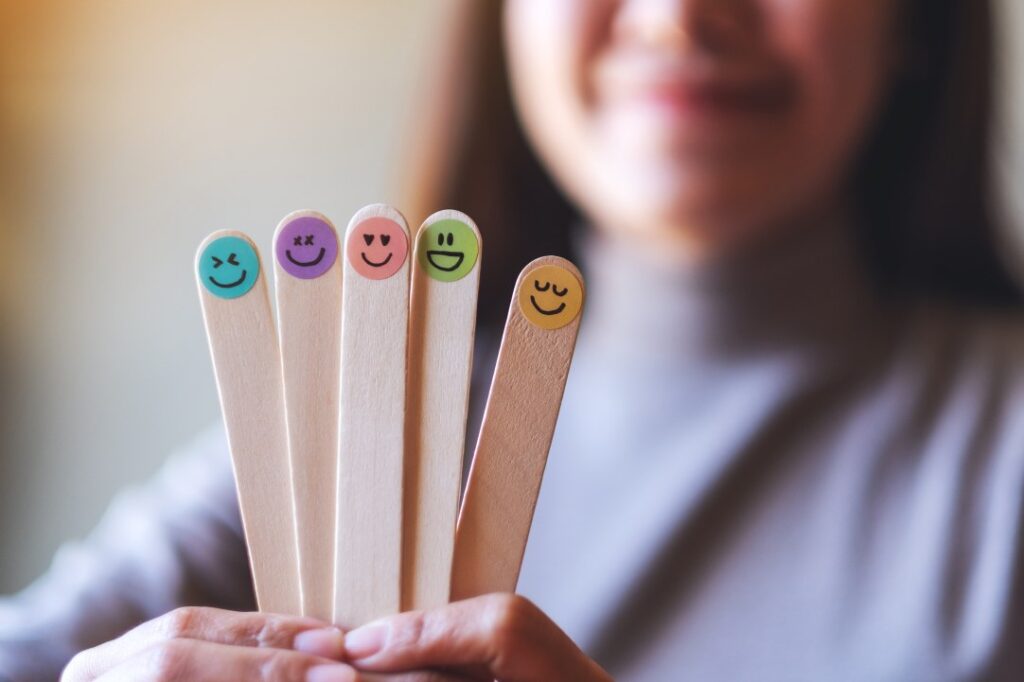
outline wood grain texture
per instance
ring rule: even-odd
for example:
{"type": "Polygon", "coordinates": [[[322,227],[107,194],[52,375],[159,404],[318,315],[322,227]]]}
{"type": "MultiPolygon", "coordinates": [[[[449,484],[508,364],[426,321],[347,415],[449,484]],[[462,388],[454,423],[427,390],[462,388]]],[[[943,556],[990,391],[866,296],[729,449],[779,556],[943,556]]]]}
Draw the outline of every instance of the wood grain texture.
{"type": "MultiPolygon", "coordinates": [[[[354,269],[348,253],[343,259],[342,352],[336,559],[334,623],[349,629],[379,617],[399,611],[401,582],[402,484],[409,291],[409,250],[402,267],[387,279],[371,280],[354,269]]],[[[400,226],[409,240],[408,227],[400,213],[382,204],[362,208],[348,224],[345,241],[348,246],[350,234],[365,220],[376,217],[388,218],[400,226]]]]}
{"type": "MultiPolygon", "coordinates": [[[[257,601],[261,611],[291,614],[300,613],[297,553],[290,468],[288,460],[279,346],[272,319],[265,269],[261,262],[258,279],[252,289],[239,298],[228,300],[212,295],[197,276],[197,282],[236,482],[243,525],[248,547],[257,601]]],[[[258,254],[254,244],[245,234],[235,231],[219,231],[209,236],[200,247],[197,257],[197,274],[200,257],[208,244],[219,237],[232,236],[246,240],[258,254]]]]}
{"type": "Polygon", "coordinates": [[[583,288],[583,280],[577,269],[565,259],[549,256],[532,261],[521,273],[514,292],[458,522],[452,571],[452,601],[494,592],[511,592],[515,589],[576,340],[581,315],[560,329],[544,330],[530,323],[519,308],[519,293],[527,273],[542,265],[560,266],[574,275],[583,288]]]}
{"type": "MultiPolygon", "coordinates": [[[[279,254],[275,259],[276,293],[289,452],[293,478],[302,604],[302,614],[327,621],[332,617],[334,601],[334,568],[337,477],[341,311],[342,299],[341,252],[333,264],[323,275],[310,279],[293,276],[282,265],[279,254]]],[[[274,234],[275,246],[282,237],[282,231],[295,220],[306,217],[319,219],[337,235],[328,218],[314,211],[296,211],[283,219],[274,234]]]]}
{"type": "Polygon", "coordinates": [[[403,544],[403,610],[434,608],[448,603],[450,595],[451,565],[462,475],[480,271],[480,257],[469,274],[454,282],[440,281],[430,276],[420,262],[422,245],[419,235],[432,225],[445,220],[457,220],[470,227],[482,249],[479,231],[469,216],[456,211],[437,212],[425,221],[417,235],[412,267],[407,404],[403,544]]]}

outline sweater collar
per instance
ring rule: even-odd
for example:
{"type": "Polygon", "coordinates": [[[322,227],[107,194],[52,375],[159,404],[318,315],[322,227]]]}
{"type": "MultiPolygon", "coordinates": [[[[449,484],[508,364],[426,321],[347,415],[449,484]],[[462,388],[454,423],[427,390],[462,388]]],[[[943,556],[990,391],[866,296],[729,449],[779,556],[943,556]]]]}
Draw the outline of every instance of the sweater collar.
{"type": "Polygon", "coordinates": [[[859,352],[885,332],[884,315],[855,243],[853,229],[848,222],[836,221],[776,236],[770,241],[701,264],[667,265],[630,246],[627,241],[589,231],[583,236],[581,250],[588,292],[585,315],[581,328],[581,348],[619,363],[713,362],[726,361],[732,363],[761,356],[794,353],[833,357],[859,352]]]}

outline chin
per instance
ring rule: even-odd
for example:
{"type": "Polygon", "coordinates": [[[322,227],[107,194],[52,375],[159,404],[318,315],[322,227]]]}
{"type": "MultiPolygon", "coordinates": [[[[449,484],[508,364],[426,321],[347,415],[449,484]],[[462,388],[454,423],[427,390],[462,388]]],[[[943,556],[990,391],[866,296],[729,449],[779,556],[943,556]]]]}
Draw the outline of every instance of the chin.
{"type": "Polygon", "coordinates": [[[781,192],[772,191],[772,183],[763,178],[754,178],[741,173],[687,169],[669,172],[663,169],[634,175],[630,178],[609,179],[603,184],[612,191],[604,193],[604,201],[609,203],[614,198],[615,206],[609,206],[608,214],[618,217],[618,223],[630,226],[631,231],[643,233],[660,232],[686,233],[702,241],[718,239],[732,241],[736,235],[757,230],[757,225],[775,222],[770,217],[778,212],[781,192]]]}

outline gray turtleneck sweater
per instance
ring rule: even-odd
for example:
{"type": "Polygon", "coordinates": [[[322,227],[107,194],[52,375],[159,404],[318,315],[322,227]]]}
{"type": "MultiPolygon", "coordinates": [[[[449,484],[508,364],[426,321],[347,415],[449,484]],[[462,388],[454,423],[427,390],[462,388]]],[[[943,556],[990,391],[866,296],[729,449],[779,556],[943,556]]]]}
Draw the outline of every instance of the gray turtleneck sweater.
{"type": "MultiPolygon", "coordinates": [[[[824,229],[790,238],[702,270],[660,269],[620,246],[592,243],[587,253],[588,304],[519,587],[616,677],[639,682],[677,680],[1024,680],[1024,604],[1021,593],[1024,444],[1024,403],[1024,319],[950,307],[885,303],[874,296],[843,229],[824,229]]],[[[0,673],[16,681],[53,679],[74,651],[114,637],[132,625],[186,602],[252,609],[251,587],[223,436],[216,430],[168,463],[156,480],[119,498],[93,535],[60,551],[50,571],[22,594],[0,604],[0,673]]]]}

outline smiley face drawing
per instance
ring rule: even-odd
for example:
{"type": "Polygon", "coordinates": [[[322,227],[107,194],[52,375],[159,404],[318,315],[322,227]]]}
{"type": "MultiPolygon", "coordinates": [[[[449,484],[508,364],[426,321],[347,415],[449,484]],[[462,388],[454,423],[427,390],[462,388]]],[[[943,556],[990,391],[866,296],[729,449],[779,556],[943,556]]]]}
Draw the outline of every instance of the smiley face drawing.
{"type": "Polygon", "coordinates": [[[520,310],[529,322],[541,328],[550,330],[562,328],[572,322],[579,315],[583,301],[583,286],[574,274],[565,268],[555,265],[540,265],[523,276],[518,296],[520,310]]]}
{"type": "Polygon", "coordinates": [[[479,257],[479,240],[474,230],[464,222],[454,219],[446,219],[435,222],[419,232],[417,251],[419,264],[428,275],[438,281],[453,282],[461,279],[472,271],[479,257]]]}
{"type": "Polygon", "coordinates": [[[399,271],[406,260],[409,246],[406,232],[395,222],[389,218],[377,216],[365,219],[350,231],[346,246],[349,262],[357,273],[369,279],[378,280],[387,279],[399,271]]]}
{"type": "Polygon", "coordinates": [[[289,221],[278,232],[275,247],[275,252],[278,262],[285,271],[295,277],[302,279],[314,279],[321,276],[330,270],[337,258],[339,247],[338,235],[332,225],[320,217],[312,215],[301,215],[289,221]]]}
{"type": "Polygon", "coordinates": [[[211,241],[205,248],[200,256],[198,266],[200,279],[208,291],[221,298],[228,299],[238,298],[250,291],[259,277],[260,263],[258,255],[248,240],[235,236],[224,236],[211,241]]]}

